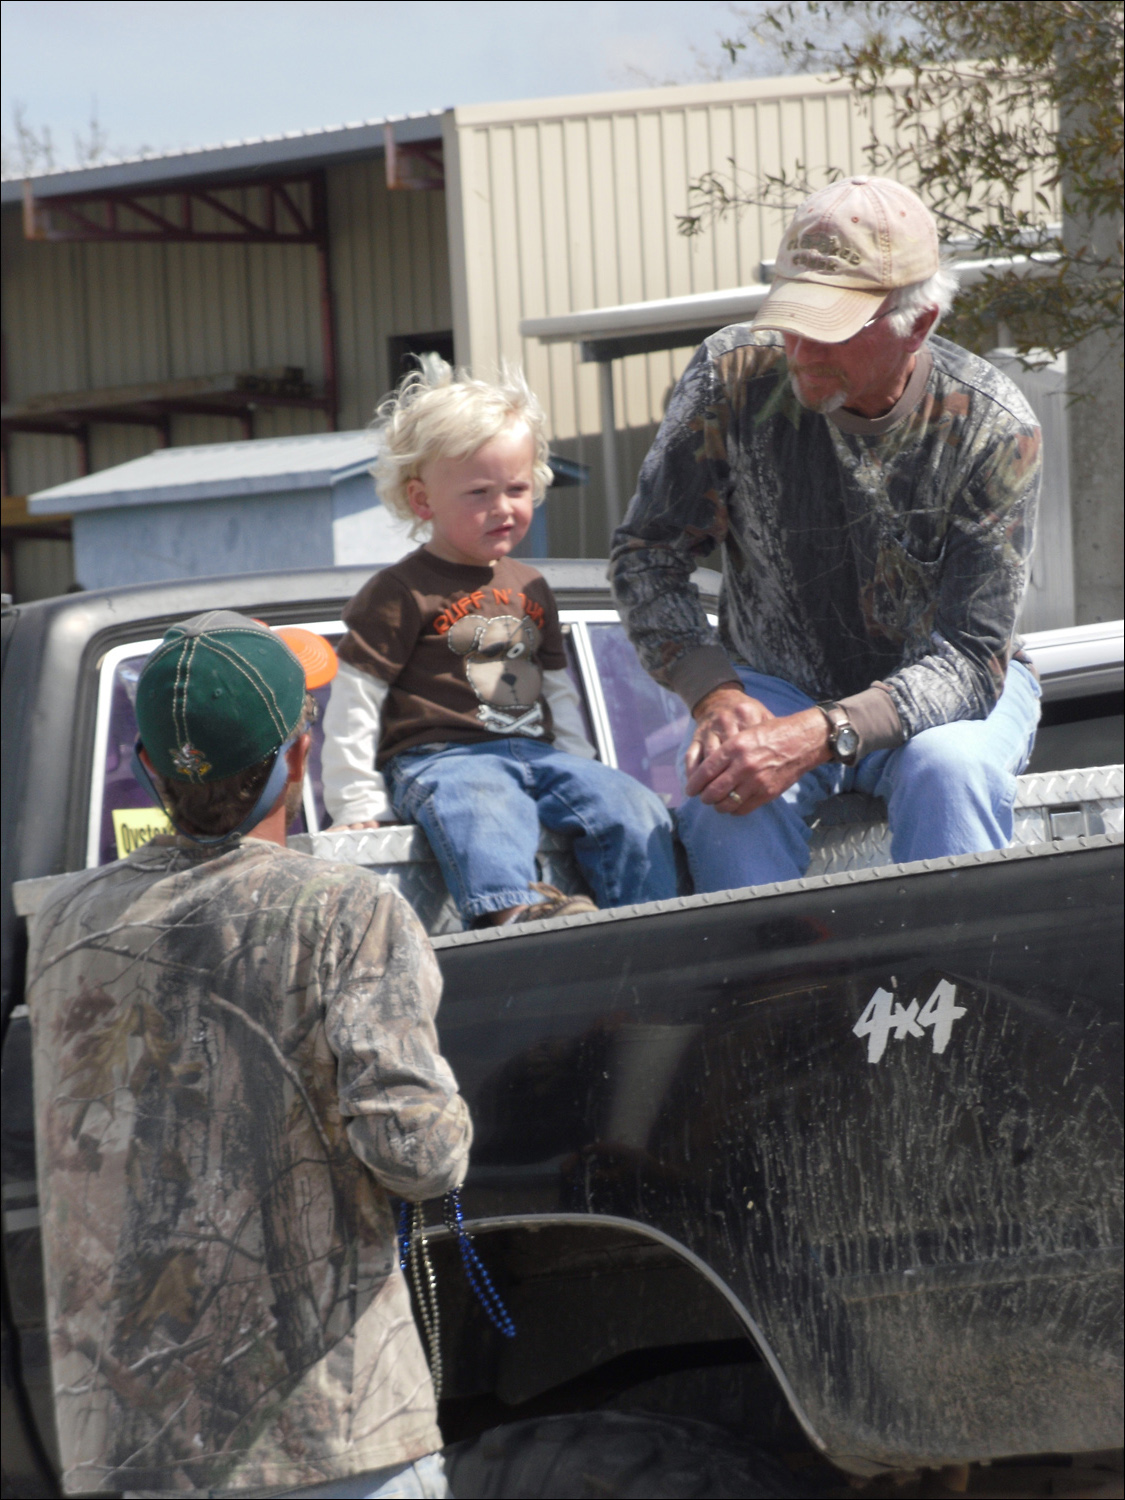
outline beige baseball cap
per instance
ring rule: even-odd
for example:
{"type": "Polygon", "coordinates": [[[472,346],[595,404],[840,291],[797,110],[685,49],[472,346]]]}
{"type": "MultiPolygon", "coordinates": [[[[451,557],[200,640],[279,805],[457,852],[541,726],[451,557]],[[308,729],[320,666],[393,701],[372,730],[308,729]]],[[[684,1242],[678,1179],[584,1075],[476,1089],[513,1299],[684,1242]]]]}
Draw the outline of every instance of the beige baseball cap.
{"type": "Polygon", "coordinates": [[[772,288],[754,320],[754,327],[781,330],[831,344],[851,338],[874,315],[891,290],[927,279],[939,269],[940,259],[936,221],[915,192],[890,178],[858,176],[837,181],[811,195],[801,206],[782,238],[772,288]]]}

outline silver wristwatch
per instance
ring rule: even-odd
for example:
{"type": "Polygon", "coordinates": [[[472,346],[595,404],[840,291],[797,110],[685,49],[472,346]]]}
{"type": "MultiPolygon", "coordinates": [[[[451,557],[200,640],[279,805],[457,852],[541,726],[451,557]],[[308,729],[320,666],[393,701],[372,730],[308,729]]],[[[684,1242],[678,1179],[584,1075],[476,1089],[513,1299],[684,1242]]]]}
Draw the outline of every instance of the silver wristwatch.
{"type": "Polygon", "coordinates": [[[838,762],[849,766],[855,764],[860,741],[859,734],[848,718],[846,710],[837,702],[827,701],[816,705],[824,715],[829,724],[829,745],[833,758],[838,762]]]}

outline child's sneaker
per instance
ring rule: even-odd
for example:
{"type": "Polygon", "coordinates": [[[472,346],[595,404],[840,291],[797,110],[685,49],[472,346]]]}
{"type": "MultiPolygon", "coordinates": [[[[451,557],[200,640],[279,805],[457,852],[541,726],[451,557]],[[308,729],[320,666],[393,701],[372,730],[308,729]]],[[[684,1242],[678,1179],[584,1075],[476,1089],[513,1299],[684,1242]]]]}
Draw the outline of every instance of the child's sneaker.
{"type": "Polygon", "coordinates": [[[590,912],[598,910],[597,906],[589,897],[579,894],[568,895],[552,885],[533,881],[529,887],[546,898],[541,902],[529,906],[513,919],[513,923],[523,923],[531,921],[590,912]]]}

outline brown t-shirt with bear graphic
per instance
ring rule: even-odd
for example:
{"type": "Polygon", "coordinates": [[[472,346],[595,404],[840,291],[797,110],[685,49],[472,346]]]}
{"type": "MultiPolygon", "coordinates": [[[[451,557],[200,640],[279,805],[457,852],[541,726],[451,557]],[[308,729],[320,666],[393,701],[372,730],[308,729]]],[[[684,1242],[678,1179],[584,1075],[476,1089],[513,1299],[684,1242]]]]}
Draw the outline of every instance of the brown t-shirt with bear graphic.
{"type": "Polygon", "coordinates": [[[490,568],[461,565],[440,559],[423,547],[373,576],[348,604],[342,614],[349,631],[339,648],[340,660],[389,684],[376,763],[380,769],[391,756],[419,745],[436,742],[480,742],[516,734],[550,743],[553,737],[550,711],[542,696],[543,672],[565,668],[566,660],[556,601],[548,584],[533,567],[506,557],[490,568]]]}

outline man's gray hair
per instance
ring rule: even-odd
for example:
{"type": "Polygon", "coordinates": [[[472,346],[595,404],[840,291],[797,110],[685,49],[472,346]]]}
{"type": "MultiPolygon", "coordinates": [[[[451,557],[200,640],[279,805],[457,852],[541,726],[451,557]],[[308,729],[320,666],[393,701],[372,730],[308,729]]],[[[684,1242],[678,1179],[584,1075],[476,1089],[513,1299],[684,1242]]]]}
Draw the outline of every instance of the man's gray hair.
{"type": "Polygon", "coordinates": [[[922,281],[904,286],[892,293],[888,321],[891,329],[899,338],[905,338],[911,333],[918,317],[931,308],[937,308],[938,316],[928,332],[933,332],[952,305],[959,288],[958,275],[952,267],[942,265],[934,274],[922,281]]]}

